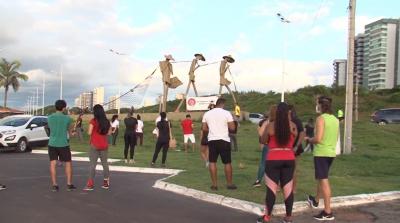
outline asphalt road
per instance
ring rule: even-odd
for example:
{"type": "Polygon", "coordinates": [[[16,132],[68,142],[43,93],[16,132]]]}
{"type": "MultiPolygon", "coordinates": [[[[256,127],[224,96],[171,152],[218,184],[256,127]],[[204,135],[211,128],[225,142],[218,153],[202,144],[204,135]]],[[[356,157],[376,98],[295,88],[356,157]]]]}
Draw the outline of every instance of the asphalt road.
{"type": "Polygon", "coordinates": [[[46,155],[9,153],[0,153],[0,182],[7,185],[7,189],[0,192],[0,223],[81,223],[88,223],[92,222],[101,223],[133,223],[137,222],[154,223],[166,222],[171,223],[191,222],[195,223],[206,222],[254,222],[255,216],[250,214],[183,196],[153,188],[151,187],[157,179],[164,177],[163,175],[111,172],[110,190],[101,189],[102,178],[101,171],[96,174],[96,187],[94,191],[88,192],[83,191],[88,172],[88,162],[73,162],[74,174],[74,183],[79,189],[70,193],[66,191],[63,167],[58,167],[60,192],[50,192],[50,181],[48,167],[48,159],[46,155]]]}
{"type": "MultiPolygon", "coordinates": [[[[82,223],[94,222],[99,223],[134,223],[138,222],[149,223],[163,222],[172,223],[195,223],[199,222],[216,223],[255,222],[257,216],[239,211],[153,188],[152,186],[157,179],[164,177],[164,175],[130,173],[118,172],[111,172],[110,190],[101,189],[102,177],[101,171],[97,171],[95,191],[87,192],[82,190],[87,179],[88,169],[88,162],[73,162],[74,174],[74,183],[79,189],[70,193],[66,191],[63,167],[58,167],[60,191],[55,193],[50,191],[50,181],[48,167],[48,159],[46,155],[9,153],[0,153],[0,183],[6,184],[8,189],[0,192],[0,223],[82,223]]],[[[394,223],[400,222],[400,200],[390,201],[349,208],[345,208],[334,210],[336,218],[334,222],[347,223],[367,223],[371,222],[394,223]]],[[[312,219],[312,215],[318,213],[317,209],[294,215],[294,222],[302,223],[319,222],[312,219]]],[[[272,223],[280,222],[280,216],[272,218],[272,223]]]]}

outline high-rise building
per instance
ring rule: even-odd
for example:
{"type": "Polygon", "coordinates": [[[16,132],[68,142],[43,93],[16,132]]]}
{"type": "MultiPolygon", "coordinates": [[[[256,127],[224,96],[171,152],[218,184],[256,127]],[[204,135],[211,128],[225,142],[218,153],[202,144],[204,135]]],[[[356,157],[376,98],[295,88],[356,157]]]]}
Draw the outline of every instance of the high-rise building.
{"type": "Polygon", "coordinates": [[[342,59],[337,59],[333,61],[334,73],[334,85],[337,86],[344,86],[346,85],[347,61],[348,60],[342,59]]]}
{"type": "Polygon", "coordinates": [[[356,83],[358,77],[358,83],[359,85],[363,85],[364,77],[363,71],[364,65],[364,48],[365,38],[365,34],[358,34],[355,39],[355,45],[354,64],[354,83],[356,83]]]}
{"type": "Polygon", "coordinates": [[[108,110],[117,109],[120,107],[120,100],[119,95],[114,95],[116,96],[111,96],[109,99],[108,110]]]}
{"type": "Polygon", "coordinates": [[[104,87],[98,87],[93,90],[93,105],[99,104],[103,105],[104,103],[104,87]]]}
{"type": "Polygon", "coordinates": [[[78,98],[75,98],[74,103],[75,107],[81,108],[81,104],[80,97],[76,97],[78,98]]]}
{"type": "Polygon", "coordinates": [[[399,56],[400,46],[399,42],[400,30],[400,19],[381,19],[365,26],[364,55],[363,84],[371,90],[376,89],[390,89],[400,85],[400,60],[399,56]]]}
{"type": "Polygon", "coordinates": [[[80,101],[81,105],[80,108],[85,109],[89,109],[91,110],[93,106],[93,93],[91,92],[84,92],[80,95],[79,99],[80,97],[80,101]]]}

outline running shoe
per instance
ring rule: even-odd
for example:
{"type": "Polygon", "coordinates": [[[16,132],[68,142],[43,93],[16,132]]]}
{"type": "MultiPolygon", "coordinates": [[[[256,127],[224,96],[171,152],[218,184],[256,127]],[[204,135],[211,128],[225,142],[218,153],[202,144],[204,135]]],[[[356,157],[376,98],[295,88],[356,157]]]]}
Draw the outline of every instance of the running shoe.
{"type": "Polygon", "coordinates": [[[228,190],[236,190],[237,188],[237,186],[233,184],[229,185],[227,187],[228,190]]]}
{"type": "Polygon", "coordinates": [[[267,215],[262,215],[264,216],[260,216],[257,220],[257,223],[266,223],[270,222],[271,217],[267,215]]]}
{"type": "Polygon", "coordinates": [[[130,159],[132,160],[129,160],[129,164],[135,164],[135,160],[134,159],[130,159]]]}
{"type": "Polygon", "coordinates": [[[109,180],[105,179],[104,178],[102,188],[105,189],[109,189],[109,180]]]}
{"type": "Polygon", "coordinates": [[[90,191],[94,190],[94,184],[93,180],[89,179],[84,189],[82,190],[86,191],[90,191]]]}
{"type": "Polygon", "coordinates": [[[218,189],[218,187],[216,186],[211,186],[210,189],[214,191],[217,191],[218,189]]]}
{"type": "Polygon", "coordinates": [[[207,169],[209,166],[209,161],[206,161],[205,166],[207,169]]]}
{"type": "Polygon", "coordinates": [[[69,184],[71,185],[67,185],[67,191],[73,191],[77,189],[73,184],[69,184]]]}
{"type": "Polygon", "coordinates": [[[288,216],[284,217],[281,223],[293,223],[293,219],[292,221],[291,217],[286,217],[288,216]]]}
{"type": "Polygon", "coordinates": [[[0,184],[0,190],[5,190],[7,187],[4,185],[0,184]]]}
{"type": "Polygon", "coordinates": [[[307,202],[309,203],[310,207],[314,208],[318,208],[319,204],[320,203],[316,201],[315,197],[314,197],[310,195],[308,195],[307,198],[307,202]]]}
{"type": "Polygon", "coordinates": [[[59,186],[57,185],[53,185],[51,190],[54,192],[58,192],[59,190],[59,186]]]}
{"type": "Polygon", "coordinates": [[[253,184],[252,186],[255,187],[261,187],[261,181],[260,180],[256,180],[253,184]]]}
{"type": "Polygon", "coordinates": [[[151,164],[151,167],[155,167],[155,163],[153,161],[151,164]]]}
{"type": "Polygon", "coordinates": [[[322,211],[317,215],[313,216],[314,218],[315,219],[321,221],[330,221],[335,219],[335,218],[331,212],[330,214],[326,213],[324,210],[322,211]]]}

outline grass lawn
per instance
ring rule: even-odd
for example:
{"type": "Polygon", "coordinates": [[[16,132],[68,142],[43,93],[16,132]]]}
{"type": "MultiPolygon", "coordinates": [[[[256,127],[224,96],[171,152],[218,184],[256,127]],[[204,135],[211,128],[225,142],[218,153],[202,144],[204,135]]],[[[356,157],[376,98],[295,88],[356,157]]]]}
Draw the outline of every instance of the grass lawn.
{"type": "MultiPolygon", "coordinates": [[[[350,155],[340,155],[334,162],[330,179],[334,196],[379,192],[394,190],[399,190],[400,180],[400,140],[399,136],[400,130],[400,125],[391,125],[381,126],[371,123],[366,119],[354,124],[353,143],[356,150],[350,155]]],[[[256,132],[256,125],[246,122],[242,122],[238,134],[239,152],[232,152],[233,162],[234,182],[239,188],[235,191],[228,191],[225,187],[225,181],[222,164],[218,165],[219,189],[218,194],[264,204],[265,188],[252,188],[251,184],[255,181],[261,151],[258,145],[258,138],[256,132]],[[244,164],[239,169],[239,163],[244,164]]],[[[200,157],[199,148],[197,145],[197,151],[186,153],[182,151],[169,151],[167,161],[167,167],[187,170],[178,176],[169,179],[170,182],[196,189],[211,192],[209,173],[200,157]]],[[[315,187],[312,154],[303,154],[299,160],[298,169],[298,187],[295,200],[304,200],[304,193],[314,193],[315,187]]],[[[154,149],[155,141],[151,133],[154,122],[145,122],[144,146],[137,146],[135,154],[136,166],[149,166],[154,149]]],[[[110,158],[123,158],[123,127],[122,125],[116,146],[110,146],[110,158]]],[[[80,151],[87,152],[89,147],[87,135],[84,143],[78,142],[76,138],[71,139],[71,147],[73,151],[80,151]]],[[[178,121],[173,123],[173,132],[178,142],[178,149],[183,150],[183,138],[178,121]]],[[[196,140],[199,141],[200,122],[196,122],[196,140]]],[[[157,163],[158,167],[161,159],[161,152],[157,163]]],[[[115,165],[127,165],[122,162],[115,165]]]]}

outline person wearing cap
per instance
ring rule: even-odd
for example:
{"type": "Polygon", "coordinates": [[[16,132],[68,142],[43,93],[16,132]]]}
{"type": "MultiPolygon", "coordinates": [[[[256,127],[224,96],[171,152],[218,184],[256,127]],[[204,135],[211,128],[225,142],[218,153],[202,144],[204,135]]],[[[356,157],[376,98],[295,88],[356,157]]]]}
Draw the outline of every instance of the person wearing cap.
{"type": "Polygon", "coordinates": [[[163,87],[163,95],[162,106],[161,110],[165,112],[166,110],[166,103],[168,95],[168,88],[170,87],[171,81],[171,75],[173,75],[173,70],[172,65],[170,61],[173,60],[174,62],[174,58],[171,56],[173,55],[165,55],[165,59],[164,61],[160,61],[159,64],[162,75],[163,87]]]}

